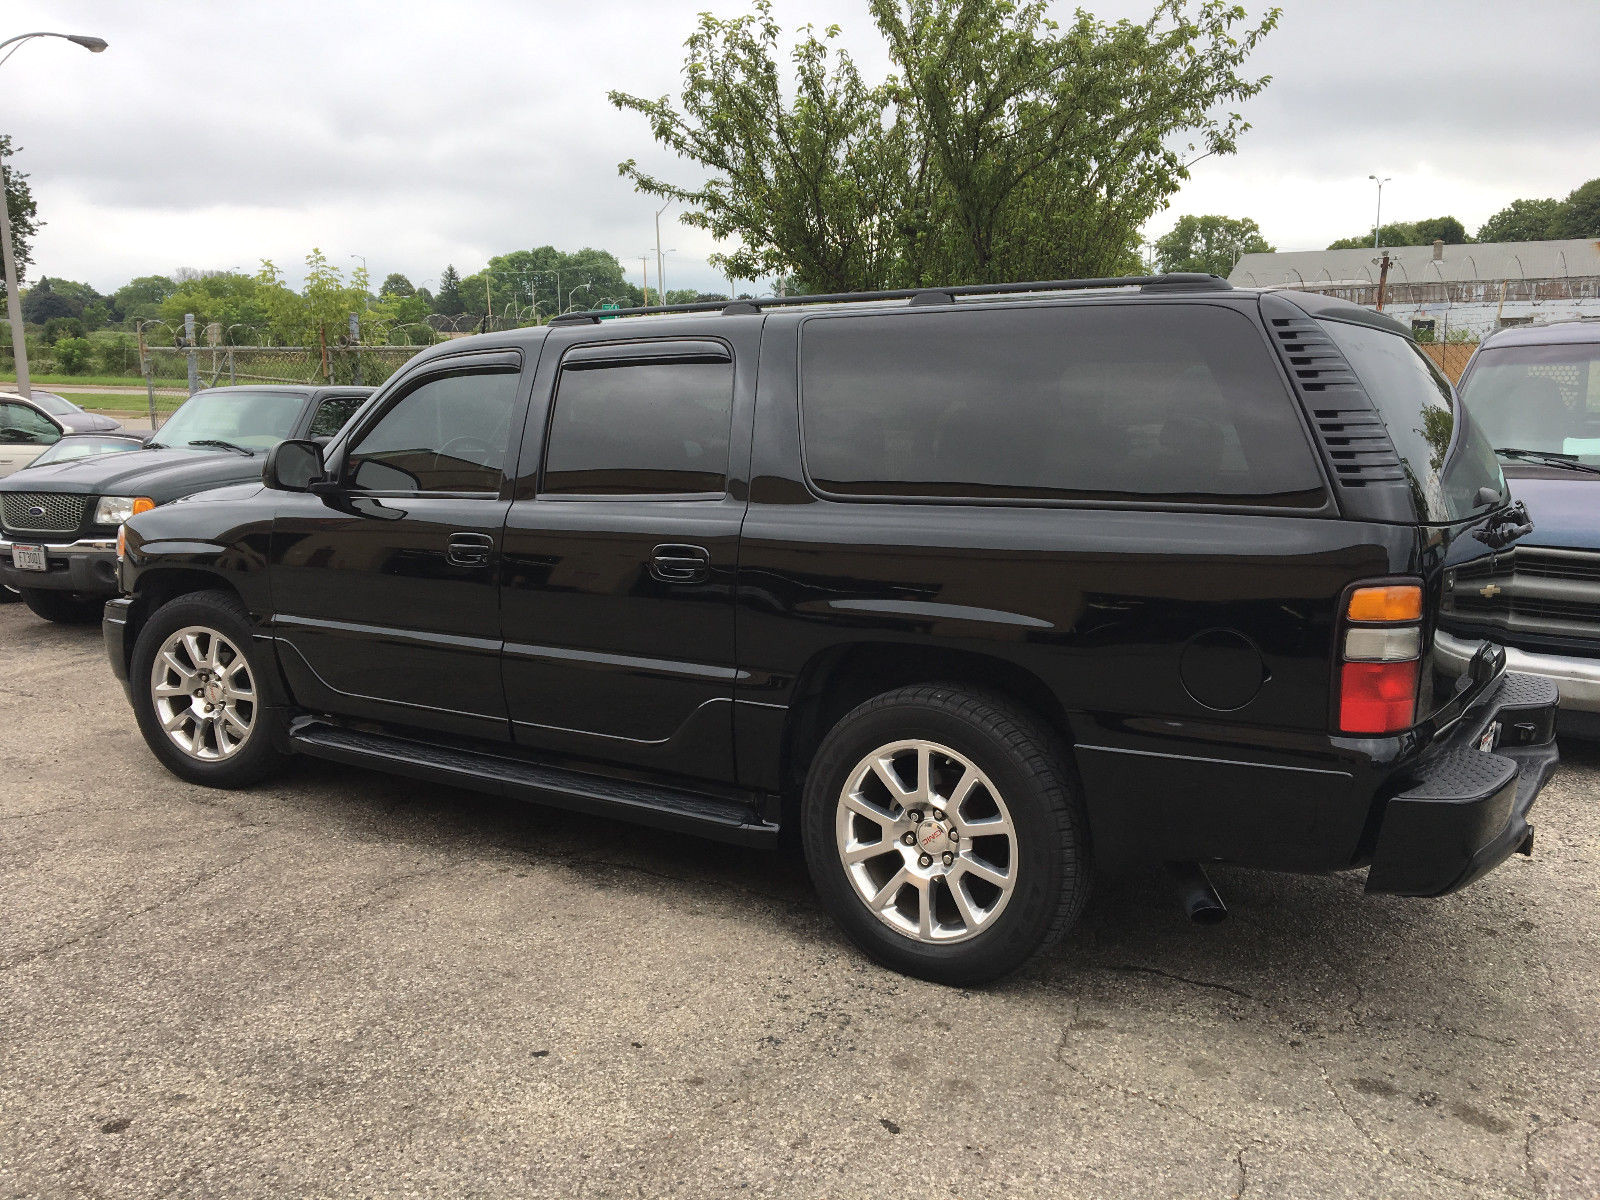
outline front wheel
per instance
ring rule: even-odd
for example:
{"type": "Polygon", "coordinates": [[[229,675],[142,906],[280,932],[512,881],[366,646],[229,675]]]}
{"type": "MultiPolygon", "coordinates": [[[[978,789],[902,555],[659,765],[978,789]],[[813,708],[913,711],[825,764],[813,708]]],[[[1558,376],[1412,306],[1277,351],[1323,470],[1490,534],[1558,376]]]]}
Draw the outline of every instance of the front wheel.
{"type": "Polygon", "coordinates": [[[826,737],[809,772],[801,808],[806,859],[823,905],[860,947],[886,966],[937,982],[960,985],[989,981],[1018,967],[1056,941],[1075,920],[1087,898],[1090,864],[1077,782],[1053,732],[1039,720],[999,695],[951,686],[915,685],[876,697],[847,714],[826,737]]]}
{"type": "Polygon", "coordinates": [[[242,787],[266,777],[281,765],[283,757],[273,743],[274,710],[266,703],[266,661],[254,644],[250,620],[239,600],[227,593],[213,591],[182,596],[157,609],[138,634],[129,668],[134,706],[140,730],[150,748],[171,772],[189,781],[213,787],[242,787]]]}

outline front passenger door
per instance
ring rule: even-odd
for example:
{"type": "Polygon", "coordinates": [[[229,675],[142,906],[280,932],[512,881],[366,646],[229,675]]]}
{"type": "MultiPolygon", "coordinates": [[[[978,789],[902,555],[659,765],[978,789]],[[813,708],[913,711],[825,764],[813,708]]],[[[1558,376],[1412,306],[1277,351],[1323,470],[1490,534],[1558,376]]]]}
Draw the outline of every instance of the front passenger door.
{"type": "Polygon", "coordinates": [[[299,702],[337,713],[503,740],[509,729],[500,675],[501,644],[497,581],[502,530],[510,500],[505,481],[509,458],[521,434],[527,396],[519,385],[518,355],[503,352],[431,364],[399,387],[334,448],[328,465],[342,486],[331,496],[285,493],[276,514],[271,551],[275,625],[281,660],[299,702]]]}

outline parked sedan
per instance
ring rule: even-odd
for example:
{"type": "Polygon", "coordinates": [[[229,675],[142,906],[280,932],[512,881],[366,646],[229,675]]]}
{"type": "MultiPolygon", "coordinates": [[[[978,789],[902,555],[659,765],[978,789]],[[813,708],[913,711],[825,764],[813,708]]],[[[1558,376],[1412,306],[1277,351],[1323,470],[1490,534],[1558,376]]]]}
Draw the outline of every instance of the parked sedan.
{"type": "Polygon", "coordinates": [[[124,429],[121,423],[110,417],[86,411],[74,403],[52,392],[30,389],[30,397],[34,404],[45,411],[70,433],[112,432],[124,429]]]}
{"type": "Polygon", "coordinates": [[[32,464],[44,451],[68,433],[65,425],[35,402],[13,393],[0,392],[0,478],[32,464]]]}

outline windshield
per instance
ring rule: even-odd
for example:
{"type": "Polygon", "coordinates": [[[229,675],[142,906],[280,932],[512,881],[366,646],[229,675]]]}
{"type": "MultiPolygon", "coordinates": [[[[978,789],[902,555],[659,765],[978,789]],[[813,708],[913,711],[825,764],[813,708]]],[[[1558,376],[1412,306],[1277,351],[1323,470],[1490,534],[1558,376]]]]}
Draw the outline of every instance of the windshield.
{"type": "Polygon", "coordinates": [[[1415,343],[1400,334],[1339,321],[1325,321],[1322,325],[1347,358],[1382,417],[1407,476],[1421,521],[1442,524],[1464,519],[1489,507],[1478,503],[1478,493],[1484,486],[1504,496],[1504,479],[1489,439],[1457,399],[1451,384],[1415,343]]]}
{"type": "Polygon", "coordinates": [[[70,415],[79,411],[76,406],[62,398],[51,393],[34,390],[31,394],[31,399],[41,408],[54,415],[70,415]]]}
{"type": "Polygon", "coordinates": [[[1580,462],[1600,466],[1600,343],[1510,346],[1483,350],[1462,388],[1462,398],[1489,435],[1493,446],[1576,456],[1580,462]]]}
{"type": "Polygon", "coordinates": [[[40,466],[58,462],[69,461],[102,454],[138,450],[142,442],[134,439],[88,435],[63,438],[41,454],[31,465],[40,466]]]}
{"type": "Polygon", "coordinates": [[[304,396],[296,393],[218,390],[214,392],[201,392],[182,405],[154,436],[154,443],[164,446],[192,446],[198,443],[214,443],[196,447],[202,449],[216,449],[215,442],[225,442],[248,450],[265,451],[288,437],[304,403],[304,396]]]}

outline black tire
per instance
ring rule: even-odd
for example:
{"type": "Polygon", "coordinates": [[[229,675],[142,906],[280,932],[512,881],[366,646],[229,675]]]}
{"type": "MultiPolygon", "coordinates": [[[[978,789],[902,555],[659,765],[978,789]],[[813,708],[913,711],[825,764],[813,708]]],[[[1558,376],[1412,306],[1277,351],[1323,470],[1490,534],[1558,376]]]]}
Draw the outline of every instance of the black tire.
{"type": "Polygon", "coordinates": [[[20,600],[21,596],[19,590],[9,585],[0,585],[0,604],[11,603],[20,600]]]}
{"type": "Polygon", "coordinates": [[[286,758],[276,747],[281,710],[270,705],[270,662],[254,642],[253,625],[242,603],[231,592],[207,591],[178,596],[155,611],[140,629],[130,661],[131,696],[140,730],[152,752],[174,774],[190,782],[217,788],[241,788],[260,781],[281,769],[286,758]],[[208,761],[185,752],[168,735],[157,712],[152,674],[158,652],[169,637],[191,626],[220,633],[245,660],[256,701],[250,706],[254,724],[238,749],[223,758],[208,761]]]}
{"type": "MultiPolygon", "coordinates": [[[[950,986],[983,983],[1011,972],[1058,941],[1079,915],[1088,897],[1091,863],[1079,787],[1064,746],[1046,724],[1001,695],[955,685],[912,685],[879,696],[850,711],[826,736],[809,770],[801,807],[802,836],[809,870],[823,906],[860,948],[886,967],[950,986]],[[1015,832],[1012,846],[1016,876],[1009,897],[989,924],[957,942],[940,944],[891,928],[873,912],[848,875],[835,837],[841,794],[859,764],[876,750],[910,738],[936,743],[964,756],[1002,793],[1015,832]]],[[[886,873],[898,866],[891,855],[886,873]]]]}
{"type": "Polygon", "coordinates": [[[93,597],[84,597],[69,591],[35,589],[21,589],[20,594],[23,601],[34,614],[52,623],[81,625],[100,622],[104,607],[104,601],[93,597]]]}

